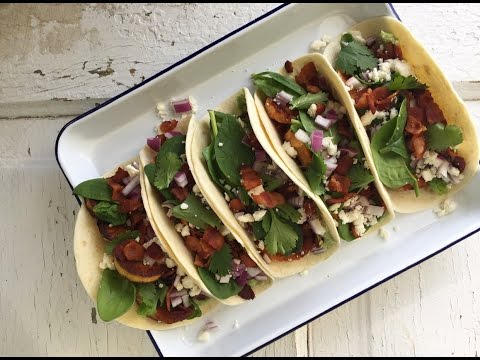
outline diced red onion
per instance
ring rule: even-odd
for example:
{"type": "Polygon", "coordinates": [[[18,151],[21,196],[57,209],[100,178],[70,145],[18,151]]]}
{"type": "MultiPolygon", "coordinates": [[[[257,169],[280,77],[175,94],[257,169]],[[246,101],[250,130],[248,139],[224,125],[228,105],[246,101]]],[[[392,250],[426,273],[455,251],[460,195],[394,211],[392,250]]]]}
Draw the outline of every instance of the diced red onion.
{"type": "Polygon", "coordinates": [[[265,156],[267,155],[265,151],[266,150],[255,150],[255,153],[256,161],[261,161],[259,162],[266,161],[267,157],[265,156]]]}
{"type": "Polygon", "coordinates": [[[185,172],[177,172],[174,177],[174,179],[176,183],[178,186],[183,188],[188,184],[188,180],[186,175],[185,172]]]}
{"type": "Polygon", "coordinates": [[[447,160],[443,160],[442,164],[439,166],[438,170],[437,170],[440,175],[444,178],[448,178],[448,170],[450,166],[450,164],[447,160]]]}
{"type": "Polygon", "coordinates": [[[238,263],[238,264],[234,262],[232,265],[231,274],[232,272],[232,277],[235,279],[242,275],[246,270],[246,265],[241,263],[238,263]]]}
{"type": "Polygon", "coordinates": [[[324,253],[328,250],[326,248],[320,247],[315,247],[310,251],[314,254],[317,255],[319,254],[324,253]]]}
{"type": "Polygon", "coordinates": [[[247,267],[246,270],[249,276],[249,278],[253,278],[259,275],[263,271],[257,267],[247,267]]]}
{"type": "Polygon", "coordinates": [[[332,126],[334,122],[330,119],[328,119],[320,115],[317,115],[315,119],[315,123],[322,127],[323,129],[327,130],[332,126]]]}
{"type": "Polygon", "coordinates": [[[130,193],[130,194],[126,197],[130,199],[141,195],[141,189],[140,185],[137,185],[130,193]]]}
{"type": "Polygon", "coordinates": [[[184,296],[185,295],[187,295],[187,291],[184,289],[180,290],[182,291],[177,291],[173,290],[170,295],[171,300],[172,299],[184,296]]]}
{"type": "Polygon", "coordinates": [[[258,281],[267,281],[268,279],[269,278],[265,275],[258,275],[260,276],[256,276],[254,279],[258,281]]]}
{"type": "Polygon", "coordinates": [[[366,213],[378,217],[382,216],[384,212],[384,207],[380,206],[368,205],[365,210],[366,213]]]}
{"type": "Polygon", "coordinates": [[[262,173],[265,169],[268,164],[265,162],[257,161],[253,164],[252,168],[258,173],[262,173]]]}
{"type": "Polygon", "coordinates": [[[263,253],[263,258],[267,264],[270,264],[272,262],[268,255],[265,253],[264,255],[263,253]]]}
{"type": "Polygon", "coordinates": [[[295,132],[295,137],[304,144],[309,142],[310,138],[307,132],[306,132],[302,129],[298,129],[296,133],[295,132]]]}
{"type": "Polygon", "coordinates": [[[359,153],[356,149],[346,146],[341,148],[340,149],[341,153],[345,153],[350,157],[352,158],[358,155],[359,153]]]}
{"type": "Polygon", "coordinates": [[[136,176],[132,178],[130,182],[126,185],[122,191],[121,190],[122,195],[127,196],[140,182],[140,177],[141,176],[137,175],[136,176]]]}
{"type": "Polygon", "coordinates": [[[370,204],[368,199],[366,198],[368,197],[363,196],[359,196],[358,200],[357,200],[360,205],[364,207],[369,206],[370,204]]]}
{"type": "Polygon", "coordinates": [[[161,141],[160,136],[157,136],[153,138],[147,138],[147,145],[153,150],[158,152],[160,148],[161,145],[161,141]]]}
{"type": "Polygon", "coordinates": [[[302,196],[298,196],[289,199],[288,202],[295,207],[299,207],[303,206],[304,202],[304,197],[302,196]]]}
{"type": "Polygon", "coordinates": [[[187,308],[190,307],[190,301],[188,293],[187,295],[182,296],[182,299],[181,297],[184,306],[187,308]]]}
{"type": "Polygon", "coordinates": [[[182,133],[175,131],[171,131],[169,132],[168,132],[164,134],[167,139],[169,139],[173,137],[182,135],[182,133]]]}
{"type": "Polygon", "coordinates": [[[293,100],[293,95],[289,94],[283,90],[276,94],[276,95],[273,101],[279,105],[286,105],[293,100]]]}
{"type": "Polygon", "coordinates": [[[172,308],[174,308],[182,303],[182,298],[180,297],[176,297],[178,298],[175,298],[171,300],[171,304],[172,308]]]}
{"type": "Polygon", "coordinates": [[[327,168],[326,173],[326,177],[328,178],[333,172],[336,169],[337,165],[337,159],[334,157],[330,157],[324,160],[327,168]]]}
{"type": "Polygon", "coordinates": [[[370,80],[368,75],[368,73],[369,75],[368,70],[366,71],[361,73],[361,75],[365,81],[369,81],[370,80]]]}
{"type": "Polygon", "coordinates": [[[128,176],[126,177],[121,180],[124,185],[126,185],[131,181],[131,177],[128,176]]]}
{"type": "Polygon", "coordinates": [[[209,320],[205,325],[204,329],[206,330],[210,330],[214,329],[218,327],[213,321],[209,320]]]}
{"type": "Polygon", "coordinates": [[[372,36],[370,38],[369,36],[366,40],[366,43],[365,43],[367,47],[369,47],[375,42],[376,38],[372,36]]]}
{"type": "Polygon", "coordinates": [[[309,219],[308,222],[311,227],[313,231],[316,235],[322,235],[325,233],[325,229],[318,218],[311,218],[313,219],[309,219]]]}
{"type": "Polygon", "coordinates": [[[332,120],[335,122],[338,118],[338,115],[336,111],[332,109],[331,109],[327,111],[326,116],[327,119],[332,120]]]}
{"type": "Polygon", "coordinates": [[[361,82],[355,77],[353,76],[344,83],[351,88],[357,88],[362,87],[362,86],[361,82]]]}
{"type": "Polygon", "coordinates": [[[192,106],[188,98],[186,99],[184,99],[175,101],[171,101],[171,104],[174,109],[175,113],[183,113],[192,111],[192,106]]]}
{"type": "Polygon", "coordinates": [[[238,285],[242,286],[242,287],[246,285],[248,278],[248,273],[245,271],[243,271],[239,276],[235,278],[235,282],[236,281],[238,285]]]}
{"type": "Polygon", "coordinates": [[[311,135],[311,146],[313,151],[317,153],[322,150],[323,142],[323,131],[319,130],[314,130],[311,135]]]}

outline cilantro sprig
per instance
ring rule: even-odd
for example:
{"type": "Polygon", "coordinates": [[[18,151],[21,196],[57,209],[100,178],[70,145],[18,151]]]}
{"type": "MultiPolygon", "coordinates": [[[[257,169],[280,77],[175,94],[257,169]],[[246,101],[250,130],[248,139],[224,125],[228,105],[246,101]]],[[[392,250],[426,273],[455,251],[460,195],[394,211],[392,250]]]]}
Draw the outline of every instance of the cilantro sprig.
{"type": "Polygon", "coordinates": [[[224,245],[212,255],[209,266],[209,271],[222,277],[228,274],[231,268],[232,260],[233,260],[230,246],[225,242],[224,245]]]}
{"type": "Polygon", "coordinates": [[[293,229],[291,225],[283,222],[276,216],[275,211],[268,209],[271,217],[271,222],[269,230],[265,237],[265,245],[268,253],[273,255],[276,254],[280,254],[284,255],[288,253],[295,248],[299,237],[295,230],[293,229]]]}
{"type": "Polygon", "coordinates": [[[346,74],[351,75],[363,71],[372,69],[377,66],[377,60],[370,50],[362,43],[354,39],[352,35],[346,32],[341,39],[341,49],[335,61],[335,68],[346,74]]]}

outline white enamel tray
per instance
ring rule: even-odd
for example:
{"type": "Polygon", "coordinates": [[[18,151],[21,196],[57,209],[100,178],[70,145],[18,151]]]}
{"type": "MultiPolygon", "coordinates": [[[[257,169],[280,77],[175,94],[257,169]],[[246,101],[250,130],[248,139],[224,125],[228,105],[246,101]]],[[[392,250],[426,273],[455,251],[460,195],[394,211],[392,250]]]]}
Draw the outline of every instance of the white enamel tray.
{"type": "MultiPolygon", "coordinates": [[[[56,149],[57,161],[72,187],[85,180],[96,177],[137,154],[159,120],[154,107],[158,101],[165,102],[172,98],[191,95],[199,102],[198,117],[243,86],[252,88],[249,78],[250,73],[279,68],[287,59],[293,59],[308,52],[310,43],[326,34],[334,37],[353,24],[369,17],[384,15],[397,16],[389,4],[303,4],[299,5],[283,5],[175,64],[140,84],[73,120],[63,128],[57,139],[56,149]]],[[[392,237],[387,241],[375,235],[350,243],[343,242],[339,251],[327,261],[311,269],[308,274],[277,281],[273,287],[253,301],[237,307],[220,306],[206,318],[186,328],[149,334],[160,355],[171,356],[235,356],[248,354],[318,317],[469,236],[480,229],[480,191],[476,190],[480,184],[478,175],[470,186],[454,197],[459,206],[454,213],[438,219],[431,210],[407,216],[400,215],[386,227],[392,237]],[[207,320],[212,320],[220,327],[211,333],[210,341],[203,343],[197,341],[197,334],[207,320]]]]}

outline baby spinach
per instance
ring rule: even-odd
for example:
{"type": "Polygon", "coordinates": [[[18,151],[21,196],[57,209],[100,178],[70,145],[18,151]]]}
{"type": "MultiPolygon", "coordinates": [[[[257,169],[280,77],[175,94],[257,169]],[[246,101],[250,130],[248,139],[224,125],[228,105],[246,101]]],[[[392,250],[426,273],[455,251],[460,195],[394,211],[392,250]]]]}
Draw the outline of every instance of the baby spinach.
{"type": "Polygon", "coordinates": [[[351,241],[355,240],[355,238],[352,233],[351,233],[349,224],[343,223],[340,219],[339,223],[338,227],[337,227],[339,235],[343,240],[347,241],[351,241]]]}
{"type": "Polygon", "coordinates": [[[314,131],[317,129],[314,120],[311,119],[304,111],[300,111],[299,113],[299,117],[302,125],[305,130],[309,135],[314,131]]]}
{"type": "Polygon", "coordinates": [[[104,321],[110,321],[115,319],[126,313],[135,302],[136,290],[134,285],[127,279],[121,276],[117,271],[106,269],[103,272],[101,281],[97,296],[97,308],[100,318],[104,321]]]}
{"type": "Polygon", "coordinates": [[[113,225],[113,226],[122,225],[127,221],[128,215],[119,211],[119,205],[115,203],[106,201],[102,201],[98,203],[93,207],[93,212],[96,217],[101,220],[113,225]]]}
{"type": "Polygon", "coordinates": [[[278,73],[266,71],[258,74],[253,74],[252,77],[254,83],[266,96],[273,97],[282,90],[294,96],[300,96],[308,93],[299,85],[292,79],[289,77],[278,74],[278,73]]]}
{"type": "Polygon", "coordinates": [[[216,280],[214,275],[209,271],[205,268],[197,267],[197,270],[200,278],[205,285],[212,294],[216,297],[220,299],[226,299],[236,295],[241,291],[243,287],[239,286],[237,282],[232,279],[227,283],[220,283],[216,280]]]}
{"type": "Polygon", "coordinates": [[[213,211],[206,208],[199,198],[191,194],[189,194],[185,200],[179,205],[175,206],[172,210],[173,216],[179,219],[183,219],[192,224],[202,229],[205,229],[210,226],[217,228],[222,224],[219,219],[213,211]],[[184,204],[188,207],[186,209],[182,209],[182,204],[184,204]]]}
{"type": "Polygon", "coordinates": [[[185,142],[186,138],[185,134],[180,136],[175,136],[171,138],[166,140],[161,146],[159,151],[157,155],[157,161],[165,156],[165,154],[169,153],[173,153],[179,156],[183,154],[185,154],[185,142]]]}
{"type": "Polygon", "coordinates": [[[112,201],[112,189],[104,178],[98,178],[85,181],[81,183],[74,188],[73,193],[82,197],[88,199],[103,201],[112,201]]]}
{"type": "Polygon", "coordinates": [[[439,195],[443,195],[447,193],[448,191],[447,183],[443,180],[438,178],[435,178],[431,180],[431,181],[427,183],[432,191],[439,195]]]}
{"type": "Polygon", "coordinates": [[[190,299],[190,305],[194,310],[194,311],[187,319],[189,320],[202,316],[202,312],[200,308],[196,302],[192,299],[190,299]]]}
{"type": "Polygon", "coordinates": [[[307,109],[313,104],[322,103],[326,103],[328,99],[328,95],[326,93],[319,91],[321,92],[315,93],[308,93],[300,96],[294,99],[290,102],[290,108],[293,109],[307,109]]]}
{"type": "Polygon", "coordinates": [[[405,143],[404,130],[407,120],[406,99],[404,99],[400,107],[399,113],[396,117],[389,120],[388,122],[395,123],[395,128],[390,138],[386,144],[384,148],[380,149],[380,153],[385,154],[383,153],[391,152],[395,153],[401,156],[406,159],[409,159],[409,155],[405,143]]]}

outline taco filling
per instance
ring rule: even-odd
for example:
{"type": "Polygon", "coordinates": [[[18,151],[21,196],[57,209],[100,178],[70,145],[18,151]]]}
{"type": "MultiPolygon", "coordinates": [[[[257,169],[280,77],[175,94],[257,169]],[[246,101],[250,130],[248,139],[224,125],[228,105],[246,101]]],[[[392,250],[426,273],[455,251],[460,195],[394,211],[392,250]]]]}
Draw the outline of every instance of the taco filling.
{"type": "Polygon", "coordinates": [[[265,96],[264,107],[278,134],[283,141],[282,148],[297,164],[303,173],[313,193],[320,196],[326,204],[336,223],[340,236],[345,240],[352,240],[360,237],[371,227],[379,222],[385,214],[385,205],[374,184],[374,177],[371,172],[357,136],[347,116],[345,108],[335,100],[324,77],[320,75],[314,63],[308,62],[294,75],[294,69],[291,62],[287,61],[284,70],[292,76],[285,76],[271,72],[258,73],[252,76],[255,85],[265,96]]]}
{"type": "Polygon", "coordinates": [[[254,286],[258,284],[270,280],[249,256],[242,246],[222,223],[203,196],[195,182],[186,159],[185,150],[185,136],[177,128],[177,120],[163,121],[160,127],[161,134],[156,137],[156,144],[150,139],[147,143],[151,150],[155,151],[155,162],[145,166],[144,171],[149,181],[161,195],[162,205],[165,209],[167,215],[182,238],[185,246],[190,252],[200,278],[211,293],[219,299],[226,299],[236,295],[248,301],[255,298],[254,286]]]}
{"type": "Polygon", "coordinates": [[[334,62],[335,68],[342,78],[349,92],[356,110],[371,142],[371,149],[380,179],[388,188],[402,190],[414,190],[418,197],[419,187],[440,195],[447,193],[452,186],[461,182],[464,177],[465,159],[456,152],[455,147],[463,142],[463,133],[461,128],[455,125],[448,125],[441,109],[432,97],[427,85],[420,82],[416,77],[410,64],[403,59],[401,44],[393,34],[382,31],[376,36],[364,39],[358,31],[344,34],[341,38],[341,48],[334,62]]]}
{"type": "Polygon", "coordinates": [[[240,116],[209,110],[211,136],[212,142],[203,151],[210,176],[224,195],[225,199],[238,222],[254,242],[257,250],[262,256],[266,263],[298,260],[308,254],[321,254],[328,250],[324,240],[328,235],[325,227],[319,216],[318,210],[315,204],[270,158],[257,139],[251,127],[245,103],[245,98],[242,94],[238,99],[242,112],[240,116]]]}
{"type": "Polygon", "coordinates": [[[74,190],[74,194],[84,197],[86,209],[96,221],[96,225],[105,242],[103,261],[98,265],[103,271],[97,298],[97,309],[100,317],[105,321],[113,320],[124,314],[136,303],[137,307],[137,314],[167,324],[171,324],[203,315],[196,302],[206,299],[192,279],[187,276],[168,255],[156,235],[147,216],[141,196],[138,163],[134,162],[123,167],[119,167],[112,177],[88,180],[79,184],[74,190]]]}

